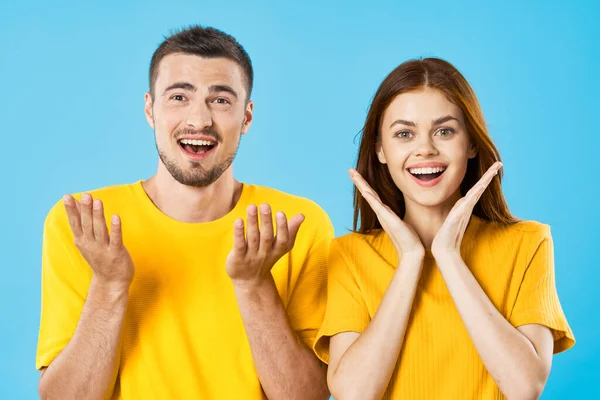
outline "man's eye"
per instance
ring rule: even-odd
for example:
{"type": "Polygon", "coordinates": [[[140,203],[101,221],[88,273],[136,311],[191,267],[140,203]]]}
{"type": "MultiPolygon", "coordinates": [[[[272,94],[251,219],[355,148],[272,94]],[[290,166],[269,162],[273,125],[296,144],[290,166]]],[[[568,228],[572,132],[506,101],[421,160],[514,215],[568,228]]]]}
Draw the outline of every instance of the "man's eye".
{"type": "Polygon", "coordinates": [[[185,100],[185,97],[182,95],[176,95],[172,96],[172,99],[177,101],[181,101],[185,100]]]}
{"type": "Polygon", "coordinates": [[[217,104],[230,104],[229,100],[225,98],[218,98],[214,100],[217,104]]]}

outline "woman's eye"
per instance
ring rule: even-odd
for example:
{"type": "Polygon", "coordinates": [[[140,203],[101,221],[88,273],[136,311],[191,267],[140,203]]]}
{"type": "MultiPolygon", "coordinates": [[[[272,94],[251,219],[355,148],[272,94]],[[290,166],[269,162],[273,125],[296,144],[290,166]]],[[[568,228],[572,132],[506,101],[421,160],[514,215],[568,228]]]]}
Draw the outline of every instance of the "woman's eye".
{"type": "Polygon", "coordinates": [[[438,132],[440,136],[445,137],[452,135],[455,132],[451,129],[445,128],[443,128],[438,131],[438,132]]]}
{"type": "Polygon", "coordinates": [[[408,131],[401,131],[396,134],[396,138],[397,137],[401,139],[409,139],[412,137],[412,133],[408,131]]]}

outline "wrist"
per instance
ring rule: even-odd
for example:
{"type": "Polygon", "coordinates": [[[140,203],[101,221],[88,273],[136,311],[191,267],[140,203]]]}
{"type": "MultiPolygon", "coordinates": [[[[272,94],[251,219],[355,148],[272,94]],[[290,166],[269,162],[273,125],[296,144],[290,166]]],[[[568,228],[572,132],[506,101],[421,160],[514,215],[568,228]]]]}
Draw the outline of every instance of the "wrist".
{"type": "Polygon", "coordinates": [[[234,291],[239,295],[245,296],[252,295],[258,295],[271,292],[274,289],[276,292],[276,288],[274,280],[270,273],[266,276],[258,278],[246,279],[232,279],[232,283],[234,287],[234,291]]]}
{"type": "Polygon", "coordinates": [[[404,260],[411,261],[423,261],[423,260],[425,256],[425,250],[422,246],[421,248],[412,249],[409,251],[403,251],[401,254],[401,262],[406,261],[404,260]]]}
{"type": "Polygon", "coordinates": [[[436,249],[432,248],[432,254],[435,259],[438,266],[441,264],[445,264],[449,262],[453,262],[459,260],[463,260],[459,249],[443,248],[445,249],[436,249]]]}
{"type": "Polygon", "coordinates": [[[124,297],[128,295],[131,282],[123,281],[113,281],[105,279],[94,274],[91,281],[90,286],[91,291],[92,289],[105,297],[116,299],[124,297]]]}

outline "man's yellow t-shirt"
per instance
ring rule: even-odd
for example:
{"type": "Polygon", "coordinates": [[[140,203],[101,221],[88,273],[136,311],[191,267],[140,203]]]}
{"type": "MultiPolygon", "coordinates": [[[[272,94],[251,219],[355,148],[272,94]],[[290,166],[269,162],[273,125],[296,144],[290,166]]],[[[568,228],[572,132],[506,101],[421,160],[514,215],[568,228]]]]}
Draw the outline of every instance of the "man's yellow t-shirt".
{"type": "MultiPolygon", "coordinates": [[[[277,262],[271,271],[292,327],[307,346],[312,347],[324,314],[326,299],[327,258],[333,231],[329,218],[321,208],[309,200],[260,186],[244,185],[240,198],[233,210],[225,216],[212,222],[192,224],[171,219],[156,208],[143,189],[141,182],[133,184],[109,187],[92,192],[93,197],[103,200],[107,221],[115,213],[122,217],[124,243],[135,263],[135,276],[131,286],[122,334],[119,370],[113,399],[259,399],[263,397],[231,282],[225,271],[225,260],[233,244],[233,225],[236,218],[245,218],[247,205],[269,203],[274,212],[284,211],[288,217],[302,212],[306,218],[300,229],[293,250],[277,262]]],[[[36,364],[38,369],[49,365],[67,344],[75,331],[86,297],[93,272],[74,245],[62,200],[50,212],[45,222],[42,263],[42,310],[36,364]]]]}
{"type": "MultiPolygon", "coordinates": [[[[431,253],[427,251],[404,341],[398,361],[383,399],[500,399],[505,398],[486,369],[471,340],[431,253]]],[[[555,286],[553,247],[549,226],[534,222],[520,222],[505,228],[473,216],[465,233],[461,249],[463,259],[491,301],[514,327],[526,324],[540,324],[550,328],[554,336],[554,352],[558,353],[573,346],[574,338],[560,305],[555,286]]],[[[324,362],[328,362],[329,337],[342,332],[363,332],[375,314],[399,262],[397,253],[387,234],[380,229],[369,234],[352,233],[333,240],[330,251],[327,307],[324,321],[315,344],[315,351],[324,362]]]]}

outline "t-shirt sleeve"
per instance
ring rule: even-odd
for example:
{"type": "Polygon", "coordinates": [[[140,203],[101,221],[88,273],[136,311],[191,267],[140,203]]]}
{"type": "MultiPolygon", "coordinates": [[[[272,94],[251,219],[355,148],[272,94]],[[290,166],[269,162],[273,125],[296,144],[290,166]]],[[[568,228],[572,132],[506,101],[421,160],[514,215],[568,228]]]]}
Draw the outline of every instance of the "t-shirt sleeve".
{"type": "Polygon", "coordinates": [[[91,278],[91,270],[75,246],[62,200],[51,210],[46,219],[44,226],[42,252],[41,305],[40,327],[36,357],[36,369],[40,369],[49,365],[68,343],[75,332],[85,301],[91,278]]]}
{"type": "Polygon", "coordinates": [[[554,256],[553,243],[549,227],[545,226],[543,236],[532,257],[521,281],[516,300],[509,319],[512,325],[516,327],[528,324],[538,324],[543,325],[551,329],[554,337],[554,353],[558,353],[566,350],[573,346],[575,342],[573,334],[569,326],[559,301],[555,283],[554,256]]]}
{"type": "Polygon", "coordinates": [[[287,312],[292,328],[307,346],[312,349],[317,333],[322,321],[325,310],[326,302],[327,268],[327,261],[330,243],[333,237],[333,227],[328,216],[322,209],[318,208],[317,212],[313,215],[313,234],[309,249],[303,262],[296,282],[290,295],[287,312]]]}
{"type": "Polygon", "coordinates": [[[318,334],[314,347],[314,351],[323,362],[328,363],[329,357],[329,341],[330,337],[343,332],[352,332],[363,333],[370,321],[369,312],[354,274],[353,274],[344,249],[339,240],[335,239],[330,246],[327,305],[324,320],[318,334]]]}

